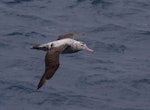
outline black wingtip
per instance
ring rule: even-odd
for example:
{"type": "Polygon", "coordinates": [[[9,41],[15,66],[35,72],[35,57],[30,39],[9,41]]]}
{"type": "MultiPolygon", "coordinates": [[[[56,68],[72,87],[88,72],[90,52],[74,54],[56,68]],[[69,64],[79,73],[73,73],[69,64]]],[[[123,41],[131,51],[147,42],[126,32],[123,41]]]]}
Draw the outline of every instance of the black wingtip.
{"type": "Polygon", "coordinates": [[[38,89],[42,88],[38,86],[37,89],[38,89]]]}
{"type": "Polygon", "coordinates": [[[46,81],[46,78],[43,76],[40,81],[37,87],[37,89],[39,89],[43,86],[46,81]]]}
{"type": "Polygon", "coordinates": [[[42,87],[43,83],[40,82],[37,87],[37,89],[40,89],[42,87]]]}

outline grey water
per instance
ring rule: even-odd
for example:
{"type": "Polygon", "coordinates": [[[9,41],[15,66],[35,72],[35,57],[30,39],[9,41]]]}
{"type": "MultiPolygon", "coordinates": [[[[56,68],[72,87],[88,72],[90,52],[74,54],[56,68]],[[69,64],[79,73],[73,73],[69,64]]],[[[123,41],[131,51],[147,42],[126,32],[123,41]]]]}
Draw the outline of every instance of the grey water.
{"type": "Polygon", "coordinates": [[[0,110],[78,110],[150,110],[150,0],[1,0],[0,3],[0,110]],[[31,45],[40,44],[56,40],[60,34],[61,34],[78,32],[85,34],[75,36],[75,39],[85,42],[87,45],[95,51],[93,54],[83,51],[74,54],[60,55],[60,67],[51,80],[47,81],[45,85],[39,90],[36,89],[38,83],[44,71],[44,57],[46,52],[37,50],[30,49],[31,45]]]}

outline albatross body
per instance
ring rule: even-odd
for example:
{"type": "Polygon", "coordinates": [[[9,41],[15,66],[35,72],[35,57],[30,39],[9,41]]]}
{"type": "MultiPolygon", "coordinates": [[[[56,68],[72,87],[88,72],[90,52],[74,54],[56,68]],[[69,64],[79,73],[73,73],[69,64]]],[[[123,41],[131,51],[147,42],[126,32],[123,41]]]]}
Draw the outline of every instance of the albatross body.
{"type": "Polygon", "coordinates": [[[74,53],[79,51],[83,49],[84,46],[85,50],[92,51],[90,52],[94,51],[90,49],[86,46],[86,44],[80,41],[75,40],[70,38],[65,38],[63,39],[62,39],[55,41],[39,45],[36,45],[32,47],[32,49],[45,50],[45,51],[50,50],[51,46],[52,43],[53,45],[53,47],[58,47],[62,45],[68,45],[68,47],[63,51],[61,52],[64,54],[70,53],[74,53]]]}
{"type": "Polygon", "coordinates": [[[59,66],[59,57],[60,53],[66,54],[69,53],[73,53],[77,52],[81,50],[86,50],[90,52],[93,52],[93,50],[87,47],[86,44],[80,41],[74,40],[73,38],[74,34],[63,34],[65,35],[60,35],[56,41],[54,41],[47,43],[39,45],[36,45],[31,48],[34,49],[35,49],[47,51],[45,58],[45,71],[39,83],[37,89],[41,88],[44,83],[52,77],[58,68],[59,66]]]}

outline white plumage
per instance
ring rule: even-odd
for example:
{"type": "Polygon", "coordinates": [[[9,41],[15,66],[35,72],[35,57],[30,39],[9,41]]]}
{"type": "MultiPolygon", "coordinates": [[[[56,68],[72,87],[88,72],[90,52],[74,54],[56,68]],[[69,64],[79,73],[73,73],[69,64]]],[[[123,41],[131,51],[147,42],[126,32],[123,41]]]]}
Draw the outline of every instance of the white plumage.
{"type": "Polygon", "coordinates": [[[53,47],[58,47],[62,45],[64,45],[73,46],[75,42],[79,42],[73,39],[67,38],[68,39],[63,39],[55,41],[54,41],[47,43],[39,45],[38,44],[39,49],[41,46],[41,49],[45,47],[46,48],[49,50],[50,49],[52,44],[53,44],[53,47]]]}
{"type": "Polygon", "coordinates": [[[63,45],[67,45],[67,48],[63,51],[62,52],[63,54],[64,52],[64,54],[77,52],[81,50],[86,50],[90,52],[93,52],[93,50],[88,48],[85,43],[84,43],[80,41],[74,40],[72,37],[73,34],[70,35],[72,36],[67,36],[71,34],[65,34],[67,35],[63,35],[59,37],[59,40],[54,41],[47,43],[42,44],[33,46],[32,49],[45,50],[45,51],[50,50],[52,45],[54,46],[52,47],[58,47],[63,45]]]}

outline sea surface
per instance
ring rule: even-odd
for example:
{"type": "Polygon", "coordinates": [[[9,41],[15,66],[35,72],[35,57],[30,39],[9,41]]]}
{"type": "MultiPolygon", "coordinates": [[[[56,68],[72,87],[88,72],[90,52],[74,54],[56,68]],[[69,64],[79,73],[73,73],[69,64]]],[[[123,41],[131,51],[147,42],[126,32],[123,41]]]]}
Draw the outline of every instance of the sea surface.
{"type": "Polygon", "coordinates": [[[0,0],[0,110],[150,110],[150,0],[0,0]],[[32,45],[45,43],[56,40],[60,34],[73,33],[77,33],[75,32],[84,33],[81,35],[77,35],[73,38],[84,42],[95,51],[93,54],[85,51],[81,51],[77,53],[60,55],[60,67],[57,71],[52,79],[46,82],[46,83],[41,89],[37,90],[37,85],[44,71],[44,62],[45,52],[43,51],[30,49],[32,45]]]}

